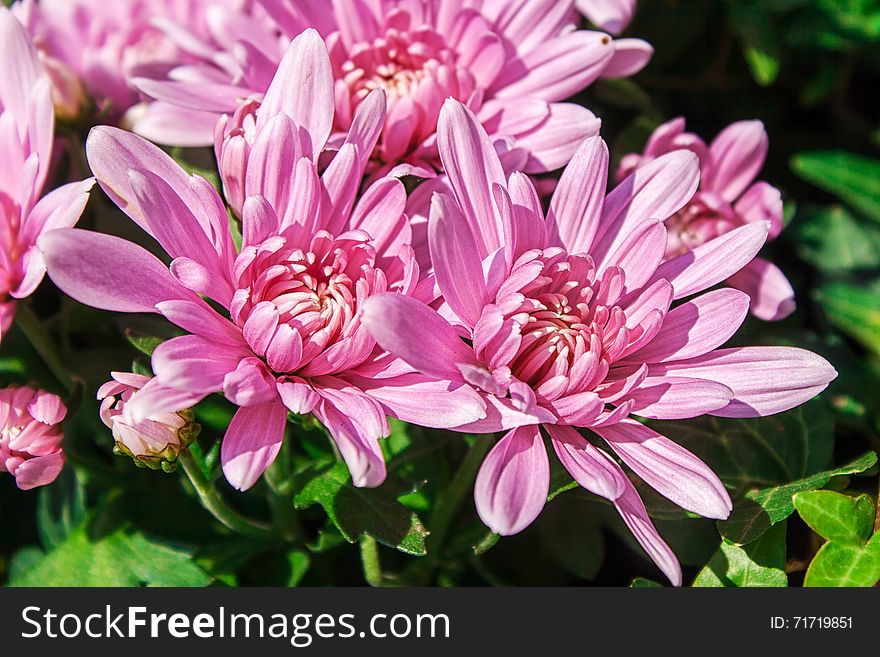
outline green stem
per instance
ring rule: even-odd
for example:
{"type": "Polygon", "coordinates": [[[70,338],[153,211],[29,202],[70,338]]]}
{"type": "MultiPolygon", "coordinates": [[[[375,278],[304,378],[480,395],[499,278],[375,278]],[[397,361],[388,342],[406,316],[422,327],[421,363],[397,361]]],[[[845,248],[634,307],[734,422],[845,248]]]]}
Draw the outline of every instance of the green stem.
{"type": "Polygon", "coordinates": [[[384,587],[384,582],[378,550],[378,545],[375,539],[365,534],[360,539],[359,543],[364,576],[369,585],[375,587],[384,587]]]}
{"type": "Polygon", "coordinates": [[[279,454],[263,475],[269,489],[269,503],[271,508],[276,530],[284,540],[295,543],[300,543],[302,534],[292,497],[292,483],[288,474],[289,470],[287,441],[285,441],[279,454]]]}
{"type": "Polygon", "coordinates": [[[30,307],[25,304],[20,304],[16,314],[16,322],[31,344],[53,375],[69,395],[75,390],[74,378],[63,363],[60,355],[54,343],[30,307]]]}
{"type": "Polygon", "coordinates": [[[449,530],[462,504],[471,491],[480,466],[484,458],[494,444],[493,436],[477,436],[473,441],[464,459],[445,492],[441,495],[428,523],[430,534],[428,538],[428,553],[433,555],[435,560],[444,543],[449,530]]]}
{"type": "Polygon", "coordinates": [[[230,529],[246,537],[263,540],[273,538],[273,533],[270,527],[262,523],[246,518],[228,506],[202,472],[192,455],[187,449],[181,452],[178,460],[196,491],[203,505],[217,520],[230,529]]]}

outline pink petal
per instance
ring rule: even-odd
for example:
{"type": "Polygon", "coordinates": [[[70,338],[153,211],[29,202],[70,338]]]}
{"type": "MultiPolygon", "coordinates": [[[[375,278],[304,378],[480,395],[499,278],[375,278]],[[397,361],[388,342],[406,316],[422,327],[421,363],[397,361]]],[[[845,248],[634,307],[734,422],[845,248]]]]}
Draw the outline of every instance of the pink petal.
{"type": "Polygon", "coordinates": [[[647,65],[654,53],[653,47],[644,40],[628,38],[629,39],[615,39],[614,44],[614,55],[608,63],[602,73],[602,78],[620,78],[632,76],[640,71],[647,65]]]}
{"type": "Polygon", "coordinates": [[[568,163],[584,140],[597,135],[602,123],[592,112],[581,106],[573,103],[551,103],[549,107],[549,115],[540,123],[527,131],[516,133],[514,147],[528,151],[529,157],[523,169],[525,173],[536,174],[555,170],[564,166],[568,163]]]}
{"type": "Polygon", "coordinates": [[[549,490],[549,461],[538,426],[533,425],[512,430],[502,437],[485,458],[476,479],[474,493],[477,510],[482,521],[493,531],[502,535],[516,534],[526,528],[538,515],[544,506],[549,490]]]}
{"type": "Polygon", "coordinates": [[[645,221],[633,230],[631,234],[603,261],[597,267],[598,271],[602,272],[612,267],[618,267],[625,272],[625,280],[626,290],[637,290],[651,278],[663,258],[666,249],[667,239],[667,232],[661,220],[645,221]]]}
{"type": "Polygon", "coordinates": [[[156,312],[156,304],[169,300],[196,300],[195,295],[180,284],[161,261],[141,247],[118,237],[76,229],[63,229],[43,234],[38,241],[38,247],[42,250],[50,278],[61,290],[81,303],[105,310],[120,312],[156,312]]]}
{"type": "Polygon", "coordinates": [[[410,373],[388,378],[372,379],[352,375],[345,376],[370,396],[385,406],[390,415],[404,421],[434,428],[455,428],[481,419],[486,416],[485,403],[480,395],[469,386],[445,380],[440,380],[417,373],[410,373]]]}
{"type": "Polygon", "coordinates": [[[333,75],[327,49],[319,34],[314,29],[308,29],[294,39],[288,48],[266,93],[258,115],[258,127],[278,113],[283,113],[289,116],[297,126],[305,129],[310,136],[310,152],[316,157],[324,147],[331,131],[334,113],[333,75]]]}
{"type": "MultiPolygon", "coordinates": [[[[326,426],[344,459],[352,477],[352,483],[358,487],[377,487],[386,479],[386,470],[383,456],[378,441],[380,436],[368,432],[350,413],[352,405],[338,398],[333,400],[323,400],[314,410],[316,417],[326,426]]],[[[354,407],[360,408],[360,404],[355,402],[354,407]]]]}
{"type": "Polygon", "coordinates": [[[627,27],[635,12],[636,0],[576,0],[576,7],[592,23],[601,29],[612,34],[619,34],[627,27]]]}
{"type": "Polygon", "coordinates": [[[722,384],[707,380],[666,376],[664,377],[648,377],[634,391],[622,398],[621,402],[627,401],[632,402],[630,412],[645,418],[670,420],[690,418],[713,412],[725,407],[733,397],[733,392],[722,384]]]}
{"type": "Polygon", "coordinates": [[[225,376],[236,369],[240,361],[253,355],[248,349],[212,342],[195,335],[185,335],[167,340],[157,347],[152,356],[152,366],[157,378],[162,384],[196,392],[216,392],[222,390],[225,376]]]}
{"type": "Polygon", "coordinates": [[[67,413],[67,409],[61,399],[56,395],[42,391],[40,390],[28,406],[28,413],[36,420],[47,425],[53,425],[57,424],[63,420],[67,413]]]}
{"type": "Polygon", "coordinates": [[[666,314],[661,330],[648,345],[631,355],[630,360],[651,363],[686,359],[702,355],[720,346],[733,336],[745,320],[749,307],[748,296],[737,290],[727,288],[709,292],[678,306],[666,314]]]}
{"type": "Polygon", "coordinates": [[[729,495],[721,482],[711,469],[691,453],[667,438],[633,420],[625,419],[617,424],[593,430],[600,435],[626,464],[642,479],[660,493],[683,508],[708,518],[725,519],[733,508],[729,495]]]}
{"type": "Polygon", "coordinates": [[[243,358],[238,364],[235,370],[226,374],[223,383],[223,392],[227,399],[234,404],[243,407],[258,405],[270,402],[278,396],[275,379],[267,369],[265,364],[257,358],[243,358]]]}
{"type": "Polygon", "coordinates": [[[478,252],[471,228],[455,202],[448,194],[437,193],[432,199],[429,223],[429,246],[436,279],[445,300],[456,314],[469,326],[475,326],[488,300],[488,295],[483,278],[482,260],[478,252]]]}
{"type": "Polygon", "coordinates": [[[20,465],[15,471],[16,484],[20,490],[29,490],[52,483],[60,473],[63,468],[65,460],[63,452],[59,451],[56,453],[29,459],[20,465]]]}
{"type": "Polygon", "coordinates": [[[661,264],[656,271],[651,280],[667,279],[675,288],[675,298],[679,299],[707,289],[733,275],[751,261],[766,241],[769,224],[763,222],[742,226],[703,244],[688,252],[661,264]]]}
{"type": "Polygon", "coordinates": [[[266,469],[275,460],[282,443],[287,415],[287,411],[279,399],[264,404],[240,408],[233,416],[222,442],[221,451],[222,468],[226,478],[233,487],[243,491],[252,487],[266,469]]]}
{"type": "Polygon", "coordinates": [[[430,307],[409,297],[392,293],[384,293],[367,298],[362,307],[362,323],[382,348],[399,357],[415,369],[437,378],[461,382],[461,376],[456,365],[460,363],[476,364],[472,349],[463,342],[454,328],[430,307]]]}
{"type": "Polygon", "coordinates": [[[689,151],[676,151],[657,158],[637,170],[623,181],[606,197],[599,228],[589,252],[598,259],[611,252],[628,237],[634,228],[645,221],[652,219],[666,220],[678,211],[691,199],[699,184],[699,162],[697,156],[689,151]]]}
{"type": "Polygon", "coordinates": [[[495,84],[495,95],[500,98],[508,98],[533,96],[549,102],[564,100],[588,86],[600,76],[614,54],[614,46],[611,38],[599,32],[579,30],[567,32],[546,41],[538,48],[510,62],[498,77],[495,84]]]}
{"type": "Polygon", "coordinates": [[[313,410],[320,400],[319,396],[312,387],[302,379],[295,377],[287,377],[277,381],[277,390],[284,405],[292,412],[296,414],[304,414],[309,413],[313,410]]]}
{"type": "Polygon", "coordinates": [[[768,236],[768,240],[776,239],[783,227],[783,216],[784,206],[780,191],[762,180],[750,186],[734,205],[735,213],[748,223],[766,221],[770,222],[770,230],[768,236]]]}
{"type": "Polygon", "coordinates": [[[650,366],[650,375],[661,377],[667,375],[700,378],[719,382],[731,389],[735,395],[729,405],[711,414],[725,417],[756,417],[770,415],[790,409],[807,401],[822,392],[837,375],[836,370],[822,357],[803,349],[787,347],[744,347],[717,350],[696,358],[650,366]]]}
{"type": "Polygon", "coordinates": [[[505,186],[506,179],[499,158],[484,129],[470,110],[456,100],[448,99],[443,106],[438,123],[437,136],[440,157],[461,210],[474,229],[477,243],[480,248],[480,257],[483,258],[503,245],[503,226],[491,191],[493,183],[505,186]]]}
{"type": "Polygon", "coordinates": [[[751,300],[750,310],[754,316],[766,321],[778,321],[790,315],[795,309],[795,293],[789,281],[778,267],[772,263],[761,258],[755,258],[741,270],[727,279],[726,283],[746,293],[751,300]]]}
{"type": "Polygon", "coordinates": [[[607,146],[600,136],[596,136],[585,140],[575,153],[562,175],[552,198],[547,216],[547,230],[553,243],[560,244],[570,253],[587,253],[598,228],[605,200],[609,155],[607,146]]]}
{"type": "Polygon", "coordinates": [[[704,172],[701,188],[717,192],[727,203],[732,203],[746,188],[754,180],[764,163],[768,148],[768,136],[761,121],[741,121],[732,124],[723,130],[710,144],[709,151],[711,165],[704,172]]]}

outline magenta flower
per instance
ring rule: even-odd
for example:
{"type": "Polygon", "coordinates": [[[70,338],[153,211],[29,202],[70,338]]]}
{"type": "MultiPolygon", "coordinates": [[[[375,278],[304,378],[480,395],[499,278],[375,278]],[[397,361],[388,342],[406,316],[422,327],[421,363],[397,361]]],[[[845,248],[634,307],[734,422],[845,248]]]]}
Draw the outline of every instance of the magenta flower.
{"type": "Polygon", "coordinates": [[[707,414],[729,417],[763,416],[786,410],[816,396],[837,374],[821,357],[797,348],[753,347],[720,349],[746,317],[749,297],[734,288],[705,292],[749,263],[768,236],[768,222],[746,224],[665,262],[667,232],[662,220],[685,207],[698,185],[698,159],[689,151],[672,152],[638,170],[605,196],[609,152],[597,136],[583,143],[563,174],[545,216],[531,181],[519,172],[506,178],[490,139],[470,110],[452,99],[445,104],[438,127],[438,148],[454,194],[435,194],[429,225],[429,245],[438,289],[444,301],[438,310],[401,295],[376,295],[363,304],[363,322],[382,347],[417,369],[451,385],[470,384],[487,402],[486,418],[457,428],[469,432],[508,431],[487,455],[476,481],[475,498],[479,515],[492,530],[505,535],[519,532],[533,521],[547,501],[550,468],[539,428],[544,427],[561,462],[580,485],[614,503],[630,530],[675,585],[682,579],[676,559],[653,526],[633,485],[616,461],[574,429],[584,426],[650,486],[683,508],[710,518],[726,518],[731,508],[730,496],[714,473],[690,452],[629,416],[677,420],[707,414]]]}
{"type": "MultiPolygon", "coordinates": [[[[698,135],[685,131],[685,119],[677,118],[657,128],[651,136],[642,154],[631,154],[623,157],[616,176],[619,180],[664,154],[677,149],[687,149],[696,153],[700,161],[701,179],[700,188],[688,204],[665,222],[668,233],[667,258],[674,257],[747,224],[767,221],[770,225],[768,239],[775,239],[783,228],[783,203],[779,190],[765,182],[754,180],[764,163],[768,148],[768,136],[761,121],[745,121],[734,123],[726,128],[707,146],[698,135]]],[[[728,285],[744,291],[751,298],[751,313],[762,320],[781,320],[795,310],[794,290],[782,271],[768,260],[757,257],[726,281],[728,285]]]]}
{"type": "Polygon", "coordinates": [[[576,0],[576,8],[594,25],[614,35],[622,33],[631,21],[636,9],[636,0],[576,0]]]}
{"type": "MultiPolygon", "coordinates": [[[[292,2],[281,0],[261,0],[264,9],[275,18],[282,32],[291,37],[310,27],[318,30],[329,46],[334,82],[335,113],[329,147],[339,147],[350,128],[357,110],[373,89],[385,89],[387,107],[383,127],[373,155],[378,166],[387,168],[404,161],[429,170],[438,164],[434,131],[443,100],[451,96],[469,105],[496,139],[504,139],[522,158],[521,168],[529,172],[553,170],[564,165],[582,139],[596,132],[598,122],[591,112],[577,105],[560,102],[580,91],[601,76],[627,76],[643,68],[653,52],[647,43],[633,39],[615,41],[603,33],[574,29],[573,0],[488,0],[482,3],[463,3],[446,0],[411,2],[404,0],[339,0],[331,2],[292,2]]],[[[259,101],[274,69],[270,37],[254,37],[228,45],[239,59],[240,74],[231,79],[211,61],[170,73],[167,80],[139,78],[132,82],[150,96],[191,109],[232,114],[243,97],[259,101]]],[[[149,134],[160,141],[172,142],[175,135],[149,134]]]]}
{"type": "Polygon", "coordinates": [[[52,160],[54,118],[49,83],[43,74],[37,53],[25,30],[6,8],[0,7],[0,61],[6,62],[6,69],[0,77],[0,210],[0,338],[6,332],[14,319],[16,299],[27,297],[37,288],[46,270],[42,256],[34,245],[41,232],[74,225],[84,209],[93,180],[63,186],[40,199],[52,160]]]}
{"type": "Polygon", "coordinates": [[[395,178],[378,179],[355,204],[355,197],[385,114],[381,89],[363,103],[345,143],[321,176],[316,161],[332,129],[334,100],[327,49],[313,29],[292,42],[255,118],[255,137],[244,176],[241,249],[234,246],[225,206],[213,187],[199,176],[189,176],[166,154],[137,136],[109,127],[94,128],[86,144],[90,165],[108,195],[173,258],[170,269],[138,245],[107,235],[72,229],[45,234],[39,242],[49,264],[49,275],[63,291],[85,304],[117,312],[155,312],[192,334],[167,340],[155,350],[151,362],[156,376],[129,401],[127,412],[133,422],[191,406],[210,393],[221,392],[239,407],[222,442],[221,458],[227,479],[240,490],[252,486],[279,451],[288,413],[313,413],[330,431],[358,486],[377,486],[386,472],[378,440],[390,432],[382,405],[352,380],[373,384],[415,411],[421,422],[434,426],[456,426],[485,416],[484,404],[469,387],[459,386],[434,405],[423,401],[448,388],[380,351],[361,323],[360,308],[368,297],[379,293],[412,294],[420,277],[412,253],[403,184],[395,178]],[[198,295],[209,297],[224,311],[218,312],[198,295]]]}
{"type": "MultiPolygon", "coordinates": [[[[186,448],[198,433],[198,425],[194,424],[194,412],[188,408],[164,410],[144,418],[132,417],[128,410],[141,389],[150,381],[149,377],[131,373],[111,372],[112,379],[99,388],[97,398],[101,401],[100,416],[104,424],[112,430],[117,452],[131,456],[138,464],[156,469],[161,467],[167,468],[177,460],[181,450],[186,448]]],[[[172,390],[164,394],[175,394],[172,390]]]]}
{"type": "Polygon", "coordinates": [[[61,471],[65,460],[61,445],[63,434],[60,424],[68,411],[59,396],[29,387],[8,387],[0,390],[0,472],[8,472],[15,477],[17,486],[24,491],[52,483],[61,471]]]}
{"type": "MultiPolygon", "coordinates": [[[[101,109],[116,120],[140,101],[140,95],[127,81],[133,75],[163,73],[172,67],[198,61],[189,50],[197,50],[202,58],[220,54],[212,45],[216,36],[225,41],[240,34],[240,26],[248,21],[250,0],[118,0],[110,2],[96,0],[20,0],[12,8],[33,37],[53,85],[55,104],[60,116],[75,117],[79,115],[91,96],[101,109]]],[[[209,130],[215,118],[179,110],[177,121],[188,121],[209,130]]],[[[144,116],[139,111],[137,119],[147,125],[163,118],[156,115],[144,116]]],[[[179,130],[179,136],[184,140],[186,133],[179,130]]]]}

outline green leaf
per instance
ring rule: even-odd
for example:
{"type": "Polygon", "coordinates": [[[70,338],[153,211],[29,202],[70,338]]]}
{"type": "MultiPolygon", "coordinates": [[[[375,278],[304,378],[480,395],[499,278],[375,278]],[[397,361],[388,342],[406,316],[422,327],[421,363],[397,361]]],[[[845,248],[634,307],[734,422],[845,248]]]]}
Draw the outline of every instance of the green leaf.
{"type": "Polygon", "coordinates": [[[426,555],[425,538],[428,533],[418,516],[400,502],[399,498],[413,492],[416,488],[390,476],[381,487],[370,489],[353,487],[347,467],[342,463],[337,463],[328,468],[306,471],[300,478],[304,480],[298,487],[299,491],[293,500],[298,508],[305,508],[317,504],[321,506],[348,542],[354,543],[364,534],[371,536],[381,543],[412,555],[421,556],[426,555]]]}
{"type": "Polygon", "coordinates": [[[648,579],[639,577],[634,579],[633,579],[629,586],[632,588],[664,588],[663,585],[648,579]]]}
{"type": "Polygon", "coordinates": [[[37,502],[37,525],[43,547],[47,550],[51,550],[61,543],[77,527],[82,523],[86,515],[83,489],[77,478],[73,468],[68,467],[63,470],[53,483],[40,489],[37,502]]]}
{"type": "Polygon", "coordinates": [[[804,586],[811,587],[872,587],[880,581],[880,532],[878,532],[865,547],[851,544],[830,541],[821,548],[809,567],[804,582],[804,586]]]}
{"type": "Polygon", "coordinates": [[[838,196],[845,202],[871,219],[880,222],[880,161],[841,151],[823,151],[798,153],[792,158],[791,166],[795,173],[812,184],[838,196]]]}
{"type": "Polygon", "coordinates": [[[785,535],[786,523],[782,522],[777,524],[765,533],[757,540],[745,546],[737,546],[724,538],[719,549],[708,563],[698,574],[693,584],[694,587],[784,587],[788,585],[787,576],[784,571],[786,560],[786,550],[785,535]]]}
{"type": "Polygon", "coordinates": [[[870,587],[880,581],[880,531],[871,536],[875,514],[874,502],[867,494],[854,497],[831,491],[811,491],[797,494],[794,499],[794,503],[802,519],[818,534],[828,540],[817,553],[807,570],[804,585],[811,587],[870,587]]]}
{"type": "Polygon", "coordinates": [[[286,586],[291,587],[297,587],[309,569],[310,563],[310,557],[308,553],[302,550],[294,550],[288,553],[287,558],[290,568],[290,572],[286,586]]]}
{"type": "Polygon", "coordinates": [[[128,329],[125,333],[127,339],[137,350],[150,357],[155,350],[164,340],[163,338],[137,333],[128,329]]]}
{"type": "Polygon", "coordinates": [[[843,206],[835,205],[803,213],[797,224],[799,256],[823,272],[832,273],[880,267],[880,231],[872,225],[863,225],[843,206]]]}
{"type": "Polygon", "coordinates": [[[595,514],[581,511],[585,504],[568,496],[545,508],[539,524],[540,538],[545,553],[551,556],[565,569],[576,576],[588,580],[595,578],[601,568],[605,555],[605,542],[601,527],[595,514]]]}
{"type": "Polygon", "coordinates": [[[797,493],[814,490],[825,486],[832,478],[860,473],[872,467],[878,461],[875,453],[869,452],[846,465],[832,470],[827,470],[783,485],[750,491],[735,501],[733,511],[727,520],[718,523],[718,527],[723,537],[738,545],[742,545],[754,541],[773,525],[789,517],[796,510],[792,497],[797,493]]]}
{"type": "Polygon", "coordinates": [[[823,399],[816,399],[793,410],[764,418],[742,419],[728,419],[709,417],[696,418],[687,422],[665,422],[657,426],[660,432],[701,457],[726,484],[737,490],[768,487],[791,482],[827,468],[831,458],[834,439],[834,416],[823,399]]]}
{"type": "Polygon", "coordinates": [[[819,535],[829,540],[863,545],[870,537],[874,518],[874,503],[868,495],[853,497],[833,491],[809,491],[794,495],[794,504],[801,518],[819,535]]]}
{"type": "Polygon", "coordinates": [[[120,528],[110,533],[96,537],[91,536],[87,525],[82,525],[53,550],[26,571],[11,581],[10,586],[88,587],[93,586],[206,586],[212,579],[192,561],[190,552],[165,544],[136,531],[120,528]]]}
{"type": "Polygon", "coordinates": [[[840,282],[823,285],[816,295],[830,322],[838,328],[871,349],[876,353],[880,353],[880,296],[875,290],[846,283],[840,282]]]}

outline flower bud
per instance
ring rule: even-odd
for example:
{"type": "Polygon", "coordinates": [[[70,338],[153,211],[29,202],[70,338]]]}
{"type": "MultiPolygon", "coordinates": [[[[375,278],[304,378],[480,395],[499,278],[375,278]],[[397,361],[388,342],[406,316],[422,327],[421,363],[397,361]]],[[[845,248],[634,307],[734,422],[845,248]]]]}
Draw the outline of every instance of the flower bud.
{"type": "Polygon", "coordinates": [[[114,453],[130,456],[138,466],[170,472],[175,470],[180,452],[190,444],[198,434],[200,427],[194,420],[192,408],[171,412],[161,412],[142,419],[132,419],[125,409],[151,378],[131,373],[111,372],[112,380],[104,384],[98,391],[97,398],[101,401],[100,416],[105,425],[111,429],[115,442],[114,453]]]}
{"type": "Polygon", "coordinates": [[[248,161],[256,130],[256,113],[261,103],[255,100],[248,100],[238,107],[232,116],[225,115],[218,121],[215,131],[215,153],[221,175],[225,196],[236,215],[240,218],[245,197],[245,180],[248,161]]]}
{"type": "Polygon", "coordinates": [[[15,477],[17,486],[24,491],[52,483],[63,468],[64,456],[61,446],[63,434],[60,424],[66,415],[68,409],[57,395],[29,387],[11,387],[0,390],[0,472],[8,472],[15,477]]]}

